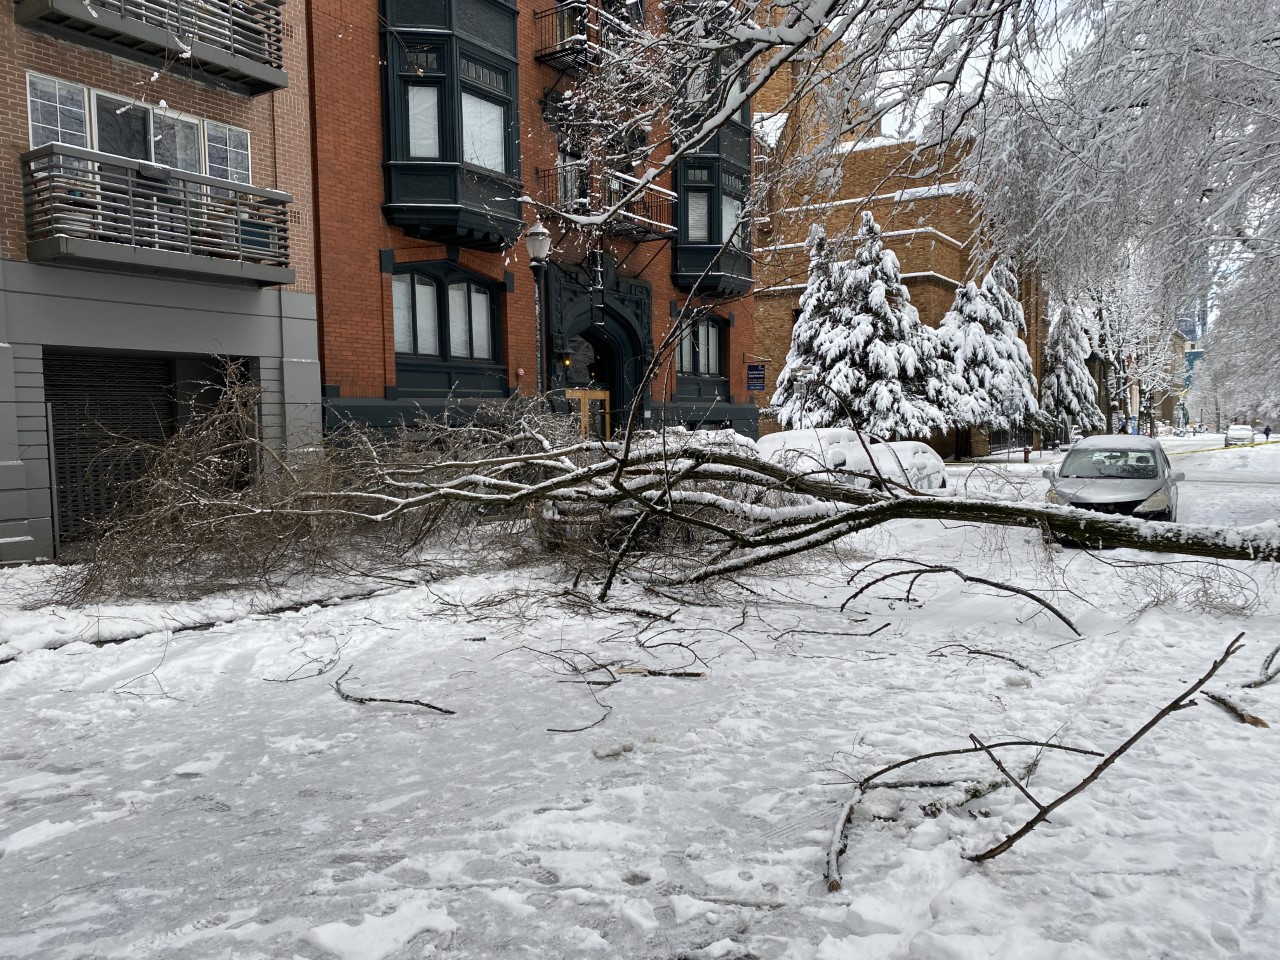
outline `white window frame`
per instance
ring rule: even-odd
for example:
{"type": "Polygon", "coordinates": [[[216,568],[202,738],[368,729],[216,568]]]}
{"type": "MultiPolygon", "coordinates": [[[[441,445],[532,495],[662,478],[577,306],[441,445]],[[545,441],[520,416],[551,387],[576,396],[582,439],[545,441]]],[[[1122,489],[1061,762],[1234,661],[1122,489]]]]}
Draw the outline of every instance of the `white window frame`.
{"type": "MultiPolygon", "coordinates": [[[[55,97],[58,84],[79,88],[81,95],[81,103],[85,120],[85,134],[86,145],[81,149],[92,149],[88,145],[93,142],[94,124],[93,109],[89,97],[90,89],[83,84],[32,71],[27,71],[26,104],[28,115],[28,144],[34,148],[36,138],[34,132],[34,113],[32,109],[32,89],[31,82],[33,78],[50,82],[55,85],[55,97]]],[[[59,132],[62,125],[59,120],[59,132]]],[[[79,146],[74,144],[66,144],[70,146],[79,146]]]]}
{"type": "Polygon", "coordinates": [[[249,181],[242,186],[254,186],[254,138],[251,130],[229,123],[204,118],[168,107],[162,107],[141,101],[136,98],[35,71],[27,71],[28,144],[34,148],[35,142],[33,113],[31,109],[31,78],[37,78],[57,84],[78,87],[82,93],[86,120],[86,145],[82,148],[98,152],[97,133],[98,99],[102,96],[129,103],[133,107],[147,110],[150,115],[151,141],[148,149],[149,157],[147,162],[154,162],[155,116],[159,116],[198,123],[200,135],[200,169],[196,171],[180,171],[208,176],[208,128],[210,124],[246,133],[249,181]]]}

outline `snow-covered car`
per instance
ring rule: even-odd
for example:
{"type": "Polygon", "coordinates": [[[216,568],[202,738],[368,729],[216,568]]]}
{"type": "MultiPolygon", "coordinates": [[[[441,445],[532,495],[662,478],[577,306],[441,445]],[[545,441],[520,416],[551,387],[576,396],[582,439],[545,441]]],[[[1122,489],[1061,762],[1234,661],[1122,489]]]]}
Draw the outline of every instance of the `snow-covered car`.
{"type": "Polygon", "coordinates": [[[1075,445],[1057,470],[1046,468],[1042,474],[1051,481],[1045,500],[1052,504],[1064,505],[1113,514],[1131,515],[1144,519],[1172,521],[1176,519],[1178,494],[1177,485],[1185,474],[1173,471],[1161,444],[1155,439],[1133,435],[1100,435],[1085,438],[1075,445]]]}
{"type": "Polygon", "coordinates": [[[1248,424],[1233,424],[1228,427],[1223,445],[1227,447],[1234,445],[1251,445],[1255,443],[1254,428],[1248,424]]]}
{"type": "Polygon", "coordinates": [[[882,489],[885,485],[880,479],[922,491],[946,489],[947,483],[945,465],[941,456],[925,443],[918,441],[882,441],[854,430],[841,428],[815,428],[779,432],[761,437],[756,443],[761,458],[797,471],[829,475],[833,479],[861,488],[882,489]]]}

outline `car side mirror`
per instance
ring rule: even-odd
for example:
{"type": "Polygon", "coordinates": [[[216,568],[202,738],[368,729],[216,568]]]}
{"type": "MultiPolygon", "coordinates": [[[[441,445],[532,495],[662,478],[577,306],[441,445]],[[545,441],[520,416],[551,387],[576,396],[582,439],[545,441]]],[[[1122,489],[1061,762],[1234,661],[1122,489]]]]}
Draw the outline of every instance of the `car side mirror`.
{"type": "Polygon", "coordinates": [[[1180,482],[1185,481],[1186,477],[1185,473],[1181,471],[1177,471],[1172,474],[1171,479],[1174,482],[1180,482]]]}
{"type": "Polygon", "coordinates": [[[1047,479],[1052,480],[1054,479],[1056,475],[1055,470],[1051,467],[1045,467],[1042,471],[1042,476],[1047,479]]]}

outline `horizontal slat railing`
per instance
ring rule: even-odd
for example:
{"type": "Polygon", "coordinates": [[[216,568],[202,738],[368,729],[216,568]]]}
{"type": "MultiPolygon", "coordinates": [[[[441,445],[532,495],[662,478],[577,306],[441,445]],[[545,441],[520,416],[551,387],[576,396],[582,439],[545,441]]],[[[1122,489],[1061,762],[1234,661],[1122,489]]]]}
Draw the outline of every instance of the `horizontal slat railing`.
{"type": "Polygon", "coordinates": [[[282,7],[285,0],[87,0],[86,5],[167,30],[184,44],[194,39],[232,54],[276,68],[282,67],[282,7]]]}
{"type": "Polygon", "coordinates": [[[24,202],[28,242],[66,236],[194,255],[284,267],[289,263],[287,194],[61,144],[49,144],[22,155],[24,202]]]}

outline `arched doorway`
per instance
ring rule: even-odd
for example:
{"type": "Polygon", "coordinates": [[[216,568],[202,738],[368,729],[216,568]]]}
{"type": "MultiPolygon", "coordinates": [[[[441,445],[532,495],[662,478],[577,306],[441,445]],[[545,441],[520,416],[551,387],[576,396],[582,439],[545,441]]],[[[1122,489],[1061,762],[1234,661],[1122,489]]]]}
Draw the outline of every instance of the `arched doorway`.
{"type": "Polygon", "coordinates": [[[567,333],[567,362],[562,368],[563,385],[570,408],[584,415],[589,424],[583,432],[606,439],[625,426],[637,394],[637,387],[643,372],[639,346],[626,326],[606,308],[596,307],[593,320],[590,315],[569,326],[567,333]]]}

